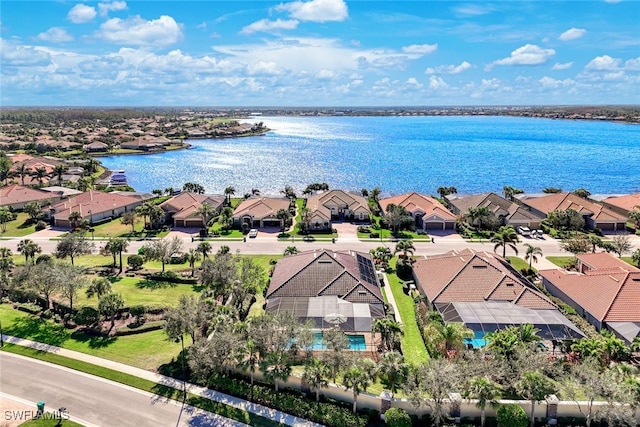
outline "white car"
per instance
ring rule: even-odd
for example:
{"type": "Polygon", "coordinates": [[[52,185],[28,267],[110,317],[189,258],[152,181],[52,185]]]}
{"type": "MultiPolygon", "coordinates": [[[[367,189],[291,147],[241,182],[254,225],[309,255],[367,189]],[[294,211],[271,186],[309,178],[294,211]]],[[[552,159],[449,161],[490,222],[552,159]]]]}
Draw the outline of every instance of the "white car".
{"type": "Polygon", "coordinates": [[[518,227],[517,228],[517,232],[522,235],[526,237],[528,237],[531,235],[531,231],[528,227],[520,226],[518,227]]]}
{"type": "Polygon", "coordinates": [[[257,236],[258,232],[258,230],[256,229],[251,229],[248,234],[249,237],[251,238],[255,238],[257,236]]]}

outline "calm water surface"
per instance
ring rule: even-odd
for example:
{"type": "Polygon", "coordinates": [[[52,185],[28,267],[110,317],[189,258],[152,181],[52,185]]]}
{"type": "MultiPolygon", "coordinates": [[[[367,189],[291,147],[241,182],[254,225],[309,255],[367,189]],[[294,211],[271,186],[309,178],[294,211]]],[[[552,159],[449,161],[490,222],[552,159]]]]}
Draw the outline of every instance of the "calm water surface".
{"type": "Polygon", "coordinates": [[[455,186],[460,194],[500,190],[506,184],[531,192],[540,192],[544,187],[552,186],[570,190],[583,187],[594,193],[626,193],[640,191],[640,126],[605,122],[573,121],[502,117],[259,117],[272,131],[263,136],[233,139],[191,140],[194,149],[150,155],[114,156],[100,158],[109,169],[124,169],[130,183],[138,192],[170,187],[179,188],[187,181],[203,184],[208,193],[221,193],[227,186],[235,186],[237,196],[257,187],[264,194],[277,194],[287,184],[301,191],[312,182],[328,182],[332,188],[357,190],[379,186],[386,195],[414,190],[434,195],[438,186],[455,186]]]}

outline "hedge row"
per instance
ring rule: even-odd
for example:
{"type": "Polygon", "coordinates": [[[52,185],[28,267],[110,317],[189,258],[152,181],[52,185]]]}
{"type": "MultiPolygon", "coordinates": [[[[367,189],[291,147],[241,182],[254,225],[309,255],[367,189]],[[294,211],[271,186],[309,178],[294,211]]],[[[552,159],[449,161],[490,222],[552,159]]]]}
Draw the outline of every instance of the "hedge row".
{"type": "Polygon", "coordinates": [[[138,334],[153,331],[163,329],[165,322],[161,320],[155,321],[145,323],[135,328],[131,328],[128,326],[119,327],[116,332],[116,336],[122,336],[138,334]]]}

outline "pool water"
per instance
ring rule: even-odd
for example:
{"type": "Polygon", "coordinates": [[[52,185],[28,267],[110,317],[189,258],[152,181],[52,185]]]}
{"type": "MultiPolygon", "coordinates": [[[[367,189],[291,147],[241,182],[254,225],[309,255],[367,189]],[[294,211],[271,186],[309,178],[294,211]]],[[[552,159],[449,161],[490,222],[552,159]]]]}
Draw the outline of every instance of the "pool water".
{"type": "MultiPolygon", "coordinates": [[[[358,351],[362,351],[366,350],[366,344],[364,335],[347,335],[349,342],[349,350],[358,351]]],[[[320,332],[314,333],[315,341],[310,350],[317,350],[319,351],[327,349],[323,341],[323,334],[320,332]]]]}

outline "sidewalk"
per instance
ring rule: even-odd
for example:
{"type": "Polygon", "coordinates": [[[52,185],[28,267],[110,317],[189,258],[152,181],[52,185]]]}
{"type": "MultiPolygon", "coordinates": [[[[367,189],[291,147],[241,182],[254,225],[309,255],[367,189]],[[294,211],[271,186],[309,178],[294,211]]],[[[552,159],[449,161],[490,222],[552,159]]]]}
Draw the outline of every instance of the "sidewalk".
{"type": "MultiPolygon", "coordinates": [[[[106,359],[79,352],[7,335],[3,335],[4,342],[57,354],[61,356],[81,361],[121,372],[180,390],[183,390],[183,382],[167,376],[106,359]]],[[[240,409],[289,426],[302,427],[322,427],[321,425],[289,414],[238,398],[193,384],[187,382],[186,387],[188,392],[207,399],[240,409]]]]}

